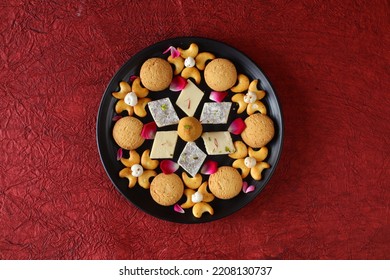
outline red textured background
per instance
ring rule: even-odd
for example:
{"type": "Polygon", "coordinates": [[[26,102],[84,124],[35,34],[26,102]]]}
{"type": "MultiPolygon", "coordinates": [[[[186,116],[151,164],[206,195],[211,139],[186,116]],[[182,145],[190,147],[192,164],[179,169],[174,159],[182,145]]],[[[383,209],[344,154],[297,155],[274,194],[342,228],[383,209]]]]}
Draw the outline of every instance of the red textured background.
{"type": "Polygon", "coordinates": [[[213,5],[208,1],[53,1],[5,1],[0,6],[0,259],[390,259],[390,194],[390,140],[390,54],[390,9],[388,1],[217,1],[213,5]],[[262,68],[272,82],[282,105],[285,122],[285,142],[280,164],[265,191],[248,206],[231,216],[212,223],[196,225],[184,225],[161,221],[138,210],[117,192],[106,175],[100,162],[95,141],[95,122],[99,104],[106,85],[119,67],[138,51],[158,41],[177,36],[203,36],[223,41],[246,53],[262,68]]]}

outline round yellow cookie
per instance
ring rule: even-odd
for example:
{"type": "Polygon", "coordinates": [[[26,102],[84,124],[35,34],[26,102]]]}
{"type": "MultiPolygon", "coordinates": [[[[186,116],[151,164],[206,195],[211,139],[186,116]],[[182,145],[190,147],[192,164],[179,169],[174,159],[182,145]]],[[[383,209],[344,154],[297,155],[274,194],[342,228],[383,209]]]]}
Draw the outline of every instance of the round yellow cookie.
{"type": "Polygon", "coordinates": [[[244,130],[241,134],[242,140],[249,146],[253,148],[260,148],[264,146],[270,142],[274,136],[275,131],[274,128],[274,124],[271,118],[265,115],[258,113],[250,116],[245,119],[246,128],[244,130]]]}
{"type": "Polygon", "coordinates": [[[237,71],[233,63],[226,59],[221,58],[217,58],[208,63],[204,71],[205,80],[208,86],[212,89],[216,91],[225,91],[229,89],[234,86],[237,80],[237,71]]]}
{"type": "Polygon", "coordinates": [[[179,122],[177,132],[178,130],[178,134],[184,141],[191,142],[189,141],[194,141],[200,137],[202,133],[203,129],[203,128],[199,120],[193,117],[183,117],[179,122]]]}
{"type": "Polygon", "coordinates": [[[219,167],[216,173],[210,175],[208,182],[210,191],[217,197],[221,199],[230,199],[238,195],[242,188],[242,178],[239,172],[235,168],[228,166],[219,167]]]}
{"type": "Polygon", "coordinates": [[[161,91],[169,87],[173,77],[173,71],[170,63],[163,59],[159,58],[151,58],[146,60],[141,67],[140,72],[140,78],[143,85],[148,89],[152,91],[161,91]]]}
{"type": "Polygon", "coordinates": [[[142,138],[141,133],[143,126],[142,122],[136,118],[130,116],[126,116],[119,119],[115,124],[113,128],[113,137],[116,143],[122,148],[128,150],[132,150],[136,149],[142,145],[144,141],[144,138],[142,138]]]}
{"type": "Polygon", "coordinates": [[[168,174],[160,173],[155,177],[151,183],[150,188],[150,193],[154,201],[161,205],[166,206],[174,205],[175,203],[179,201],[182,196],[184,191],[184,187],[183,183],[181,179],[178,175],[174,174],[168,174]]]}

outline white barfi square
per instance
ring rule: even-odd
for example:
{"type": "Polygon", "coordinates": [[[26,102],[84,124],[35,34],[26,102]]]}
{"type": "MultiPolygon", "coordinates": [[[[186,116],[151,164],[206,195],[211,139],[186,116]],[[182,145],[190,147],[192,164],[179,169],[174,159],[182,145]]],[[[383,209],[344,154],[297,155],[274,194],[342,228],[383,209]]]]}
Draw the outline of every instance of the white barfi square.
{"type": "Polygon", "coordinates": [[[176,124],[180,121],[169,98],[165,98],[157,100],[148,102],[148,106],[152,116],[158,127],[162,127],[170,125],[176,124]]]}
{"type": "Polygon", "coordinates": [[[230,111],[232,103],[230,102],[223,102],[219,103],[213,102],[206,102],[204,104],[200,119],[200,122],[204,124],[223,124],[227,123],[227,121],[230,111]]]}
{"type": "Polygon", "coordinates": [[[187,116],[193,117],[196,110],[204,94],[195,84],[188,79],[187,82],[188,82],[186,86],[181,92],[176,102],[176,105],[183,110],[183,112],[187,114],[187,116]]]}
{"type": "Polygon", "coordinates": [[[193,142],[188,142],[184,148],[182,152],[179,157],[178,164],[193,177],[197,174],[203,163],[207,155],[193,142]]]}
{"type": "Polygon", "coordinates": [[[154,139],[150,155],[150,158],[155,159],[173,158],[174,153],[178,135],[176,131],[157,131],[154,139]]]}
{"type": "Polygon", "coordinates": [[[235,147],[234,147],[230,133],[226,131],[221,131],[223,132],[204,132],[202,135],[203,140],[206,148],[207,153],[210,155],[218,155],[229,154],[235,152],[235,147]]]}

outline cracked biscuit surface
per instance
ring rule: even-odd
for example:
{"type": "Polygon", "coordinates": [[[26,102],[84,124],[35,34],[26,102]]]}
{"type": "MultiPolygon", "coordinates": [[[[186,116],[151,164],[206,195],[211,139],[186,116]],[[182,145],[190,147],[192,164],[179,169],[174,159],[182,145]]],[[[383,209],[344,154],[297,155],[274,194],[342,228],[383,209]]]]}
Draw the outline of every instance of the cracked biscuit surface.
{"type": "Polygon", "coordinates": [[[150,58],[145,61],[141,67],[140,74],[140,78],[143,85],[148,89],[152,91],[161,91],[169,87],[173,77],[173,71],[170,63],[163,59],[159,58],[150,58]]]}
{"type": "Polygon", "coordinates": [[[125,116],[127,117],[123,117],[116,122],[113,128],[113,137],[116,143],[122,148],[128,150],[132,150],[136,149],[142,145],[144,141],[144,138],[142,138],[141,133],[143,127],[143,123],[139,120],[135,118],[130,116],[125,116]]]}
{"type": "Polygon", "coordinates": [[[234,86],[237,80],[237,71],[234,65],[230,60],[222,58],[217,58],[208,63],[204,71],[204,77],[207,84],[210,88],[216,91],[225,91],[229,89],[234,86]]]}
{"type": "Polygon", "coordinates": [[[230,199],[236,196],[240,193],[242,186],[242,179],[240,174],[235,168],[228,166],[223,166],[218,169],[216,173],[210,175],[208,182],[210,191],[218,198],[223,199],[230,199]]]}
{"type": "Polygon", "coordinates": [[[161,205],[166,206],[174,205],[182,197],[184,190],[184,185],[180,177],[174,173],[168,174],[160,173],[155,177],[151,183],[150,188],[150,193],[154,201],[161,205]]]}
{"type": "Polygon", "coordinates": [[[258,113],[255,114],[251,115],[245,119],[246,128],[244,130],[241,134],[242,140],[249,146],[253,148],[259,148],[263,147],[271,141],[274,136],[275,131],[273,122],[271,118],[265,115],[258,113]]]}

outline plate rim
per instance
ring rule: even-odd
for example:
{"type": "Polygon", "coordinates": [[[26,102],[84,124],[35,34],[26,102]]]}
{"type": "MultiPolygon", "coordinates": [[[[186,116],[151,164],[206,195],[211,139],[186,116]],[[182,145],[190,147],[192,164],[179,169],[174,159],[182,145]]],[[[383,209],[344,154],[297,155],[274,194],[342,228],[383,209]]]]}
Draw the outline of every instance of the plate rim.
{"type": "Polygon", "coordinates": [[[106,173],[112,184],[121,195],[125,197],[127,201],[138,209],[157,219],[180,224],[198,224],[212,222],[225,218],[237,212],[252,202],[266,187],[273,176],[278,166],[283,151],[284,139],[284,122],[282,106],[275,89],[268,77],[255,61],[237,48],[230,45],[222,41],[205,37],[195,36],[178,36],[158,41],[136,52],[124,63],[120,66],[107,84],[104,90],[100,101],[96,118],[96,142],[101,163],[106,173]],[[101,116],[104,112],[102,110],[105,99],[109,97],[108,90],[113,82],[119,78],[125,70],[129,64],[139,56],[142,57],[142,53],[146,52],[155,48],[159,45],[163,45],[178,40],[190,40],[201,41],[220,44],[231,49],[236,53],[248,59],[260,72],[263,75],[273,92],[273,96],[276,102],[278,109],[278,113],[280,116],[280,120],[278,120],[278,132],[280,140],[278,145],[279,150],[269,174],[267,178],[263,179],[263,185],[256,195],[250,198],[245,204],[226,214],[217,217],[213,216],[209,219],[201,219],[187,221],[181,220],[175,220],[173,217],[157,216],[146,209],[141,207],[135,203],[118,187],[106,166],[102,153],[103,148],[101,146],[102,144],[99,139],[102,121],[101,116]]]}

